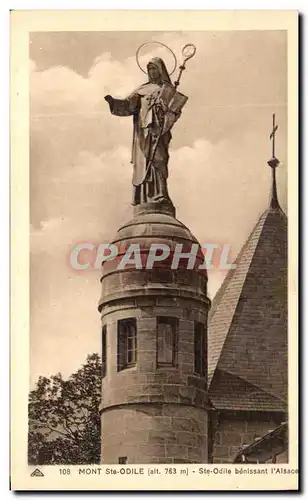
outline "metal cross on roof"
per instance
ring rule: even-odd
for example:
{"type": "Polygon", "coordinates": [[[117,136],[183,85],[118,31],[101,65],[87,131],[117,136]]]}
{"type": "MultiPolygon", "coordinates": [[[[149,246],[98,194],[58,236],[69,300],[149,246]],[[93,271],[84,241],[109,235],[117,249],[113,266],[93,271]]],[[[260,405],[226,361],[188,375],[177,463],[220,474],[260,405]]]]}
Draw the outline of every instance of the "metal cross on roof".
{"type": "Polygon", "coordinates": [[[273,127],[272,131],[270,135],[270,139],[272,139],[272,156],[274,159],[275,155],[275,135],[278,128],[278,125],[275,125],[275,112],[273,115],[273,127]]]}
{"type": "Polygon", "coordinates": [[[272,168],[272,187],[271,200],[270,204],[271,208],[278,208],[279,206],[278,198],[277,194],[276,175],[276,167],[278,167],[280,163],[278,159],[276,158],[275,153],[275,135],[279,126],[275,124],[275,114],[273,114],[273,127],[270,136],[271,141],[272,139],[272,158],[268,161],[268,165],[272,168]]]}
{"type": "Polygon", "coordinates": [[[268,161],[268,165],[272,168],[275,169],[279,164],[280,163],[278,159],[276,158],[275,153],[275,135],[277,131],[278,127],[279,126],[275,124],[275,112],[273,115],[273,127],[270,136],[271,141],[272,139],[272,158],[268,161]]]}

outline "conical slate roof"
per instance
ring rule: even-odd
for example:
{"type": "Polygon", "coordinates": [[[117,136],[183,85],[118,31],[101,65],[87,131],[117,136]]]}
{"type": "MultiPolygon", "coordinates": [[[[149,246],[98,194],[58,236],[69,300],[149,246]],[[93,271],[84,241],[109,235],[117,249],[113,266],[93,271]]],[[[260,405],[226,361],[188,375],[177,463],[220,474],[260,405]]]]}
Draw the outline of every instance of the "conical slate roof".
{"type": "Polygon", "coordinates": [[[285,411],[287,401],[287,379],[288,375],[287,354],[287,218],[280,206],[271,199],[270,207],[261,216],[242,249],[236,261],[236,269],[230,270],[214,300],[209,319],[208,357],[209,361],[209,394],[212,402],[216,408],[246,410],[285,411]]]}

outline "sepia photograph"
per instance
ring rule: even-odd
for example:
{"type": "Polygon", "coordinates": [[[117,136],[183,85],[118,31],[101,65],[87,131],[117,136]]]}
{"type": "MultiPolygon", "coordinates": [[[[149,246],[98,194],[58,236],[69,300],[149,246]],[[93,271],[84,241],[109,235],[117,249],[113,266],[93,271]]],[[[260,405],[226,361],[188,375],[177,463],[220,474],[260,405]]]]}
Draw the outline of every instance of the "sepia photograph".
{"type": "MultiPolygon", "coordinates": [[[[24,372],[27,423],[25,467],[29,472],[27,481],[44,481],[51,469],[60,475],[74,476],[88,484],[102,475],[115,475],[115,483],[137,474],[160,480],[160,476],[191,483],[181,489],[194,489],[194,479],[207,475],[221,489],[220,480],[233,475],[234,488],[245,489],[239,482],[275,480],[274,490],[286,479],[296,489],[297,464],[296,405],[296,332],[290,311],[290,295],[297,296],[296,269],[289,264],[298,240],[289,236],[296,223],[294,194],[297,165],[290,137],[290,117],[294,117],[289,100],[290,42],[288,28],[257,28],[229,26],[200,30],[200,25],[166,29],[142,21],[141,11],[139,29],[111,26],[106,29],[33,29],[29,26],[27,71],[29,168],[28,173],[29,255],[27,368],[24,372]]],[[[293,11],[292,24],[296,30],[296,16],[293,11]]]]}

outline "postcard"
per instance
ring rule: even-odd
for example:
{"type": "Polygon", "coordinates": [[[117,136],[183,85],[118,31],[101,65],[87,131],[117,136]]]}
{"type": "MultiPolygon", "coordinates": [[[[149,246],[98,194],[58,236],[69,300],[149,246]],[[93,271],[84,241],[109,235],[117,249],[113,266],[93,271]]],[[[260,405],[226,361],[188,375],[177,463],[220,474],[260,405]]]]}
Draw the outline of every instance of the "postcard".
{"type": "Polygon", "coordinates": [[[184,491],[253,490],[298,490],[298,332],[297,328],[298,184],[298,13],[294,11],[152,11],[11,11],[11,489],[16,490],[184,491]]]}

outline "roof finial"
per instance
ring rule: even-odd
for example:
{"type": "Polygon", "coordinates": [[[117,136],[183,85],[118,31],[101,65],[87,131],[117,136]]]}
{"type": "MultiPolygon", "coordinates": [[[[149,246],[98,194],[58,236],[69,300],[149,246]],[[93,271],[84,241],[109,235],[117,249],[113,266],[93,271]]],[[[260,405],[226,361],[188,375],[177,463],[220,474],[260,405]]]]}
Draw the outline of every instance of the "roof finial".
{"type": "Polygon", "coordinates": [[[271,198],[270,207],[273,208],[280,208],[278,200],[277,192],[276,177],[276,169],[279,165],[280,164],[279,160],[275,157],[275,135],[278,128],[278,125],[275,124],[275,114],[273,114],[273,127],[270,136],[271,141],[272,139],[272,158],[268,161],[268,165],[272,168],[272,187],[271,198]]]}

